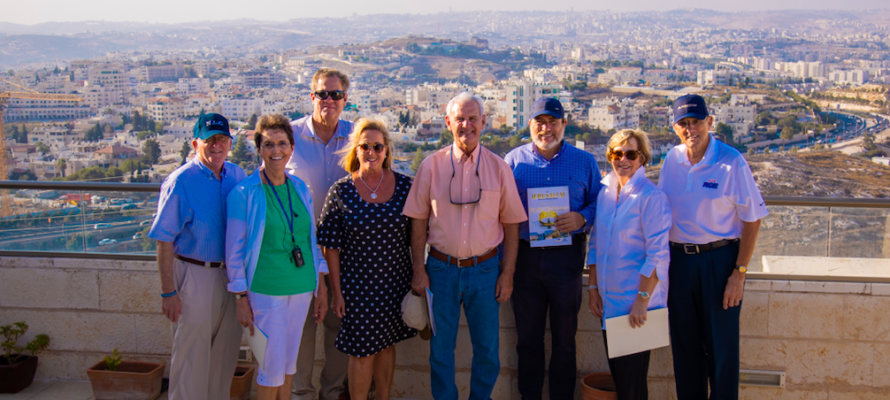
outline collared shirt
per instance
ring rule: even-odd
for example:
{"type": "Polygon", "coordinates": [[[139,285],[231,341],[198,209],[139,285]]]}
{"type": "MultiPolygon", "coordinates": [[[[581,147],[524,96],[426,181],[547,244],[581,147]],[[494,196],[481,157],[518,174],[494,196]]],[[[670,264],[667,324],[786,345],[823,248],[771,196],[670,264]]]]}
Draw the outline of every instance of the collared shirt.
{"type": "MultiPolygon", "coordinates": [[[[560,150],[549,160],[541,155],[534,143],[530,143],[516,148],[506,155],[505,160],[512,169],[518,190],[524,208],[528,213],[528,202],[527,189],[534,188],[565,186],[569,187],[570,211],[581,213],[587,221],[586,225],[572,233],[588,233],[593,224],[596,213],[596,201],[601,185],[600,181],[602,177],[594,156],[589,153],[568,144],[563,141],[560,150]]],[[[520,238],[529,240],[529,229],[527,221],[520,224],[520,238]]]]}
{"type": "Polygon", "coordinates": [[[312,196],[314,207],[314,214],[317,218],[321,213],[325,198],[331,186],[348,173],[339,163],[342,155],[337,152],[349,145],[349,135],[353,128],[353,123],[342,119],[338,120],[337,130],[326,145],[316,134],[310,114],[291,123],[294,132],[295,146],[291,157],[286,166],[287,172],[298,177],[306,183],[312,196]]]}
{"type": "MultiPolygon", "coordinates": [[[[265,228],[265,220],[267,205],[263,184],[259,173],[255,173],[236,185],[228,197],[227,216],[229,228],[224,237],[226,264],[226,270],[229,280],[227,287],[230,292],[237,293],[247,291],[255,274],[265,228]]],[[[315,224],[310,224],[310,246],[313,253],[311,258],[314,263],[315,275],[328,272],[327,264],[317,244],[316,229],[315,224]]],[[[306,185],[300,179],[288,174],[288,177],[309,213],[312,208],[312,199],[306,185]]],[[[307,264],[301,268],[310,268],[307,264]]]]}
{"type": "Polygon", "coordinates": [[[419,167],[402,213],[410,218],[421,219],[429,218],[429,230],[427,242],[441,252],[461,258],[483,255],[503,241],[503,223],[522,223],[527,217],[518,194],[512,172],[504,160],[479,144],[469,156],[465,154],[454,144],[436,152],[425,159],[419,167]],[[458,205],[452,204],[452,186],[454,190],[454,202],[469,202],[479,197],[479,203],[458,205]],[[479,179],[474,178],[478,167],[479,179]],[[481,181],[481,198],[479,191],[481,181]],[[452,185],[452,175],[455,181],[452,185]]]}
{"type": "Polygon", "coordinates": [[[603,299],[604,319],[629,314],[638,294],[642,275],[650,278],[654,270],[659,281],[650,295],[649,310],[666,307],[669,277],[668,273],[670,258],[668,233],[671,227],[671,207],[665,194],[645,176],[645,168],[641,167],[618,193],[618,177],[613,171],[602,180],[603,186],[599,194],[595,229],[589,242],[588,259],[596,265],[598,291],[603,299]]]}
{"type": "Polygon", "coordinates": [[[167,177],[161,187],[158,203],[158,211],[148,234],[150,238],[165,242],[173,242],[175,254],[205,262],[219,262],[225,260],[226,200],[228,194],[236,184],[247,176],[240,166],[225,161],[219,180],[214,173],[196,157],[193,160],[180,167],[167,177]]]}
{"type": "Polygon", "coordinates": [[[687,157],[687,146],[682,144],[673,148],[666,157],[661,171],[658,185],[668,197],[672,206],[673,224],[670,233],[670,241],[682,243],[704,244],[725,239],[734,239],[741,236],[743,222],[754,222],[768,215],[767,208],[746,161],[738,151],[710,136],[710,142],[702,160],[693,166],[687,157]]]}

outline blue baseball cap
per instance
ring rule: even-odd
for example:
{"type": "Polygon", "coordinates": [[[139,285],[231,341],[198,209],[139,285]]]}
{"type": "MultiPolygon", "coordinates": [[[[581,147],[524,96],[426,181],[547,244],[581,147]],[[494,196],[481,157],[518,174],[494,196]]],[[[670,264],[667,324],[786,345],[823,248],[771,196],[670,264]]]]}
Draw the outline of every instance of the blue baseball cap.
{"type": "Polygon", "coordinates": [[[533,119],[538,116],[544,114],[550,115],[558,119],[565,119],[564,109],[560,101],[555,98],[541,98],[536,100],[532,107],[531,112],[532,114],[530,118],[533,119]]]}
{"type": "Polygon", "coordinates": [[[701,96],[693,94],[687,94],[676,99],[673,105],[673,123],[675,124],[684,118],[691,117],[701,120],[706,119],[709,115],[707,107],[704,100],[701,96]]]}
{"type": "Polygon", "coordinates": [[[201,116],[198,120],[194,128],[194,138],[205,140],[217,134],[222,134],[232,138],[229,128],[228,120],[220,114],[212,113],[201,116]]]}

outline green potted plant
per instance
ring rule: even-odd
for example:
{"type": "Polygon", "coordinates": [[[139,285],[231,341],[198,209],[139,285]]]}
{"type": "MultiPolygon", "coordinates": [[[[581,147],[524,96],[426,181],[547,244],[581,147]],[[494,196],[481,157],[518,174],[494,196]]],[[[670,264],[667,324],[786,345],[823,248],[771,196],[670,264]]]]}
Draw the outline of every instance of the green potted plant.
{"type": "Polygon", "coordinates": [[[163,378],[164,364],[160,363],[129,361],[123,361],[120,353],[115,347],[112,356],[105,356],[103,360],[88,369],[87,373],[96,400],[154,400],[160,395],[163,378]]]}
{"type": "Polygon", "coordinates": [[[28,325],[24,322],[17,322],[11,325],[0,326],[0,335],[4,339],[1,345],[4,353],[0,359],[0,393],[16,393],[31,385],[35,376],[38,363],[37,353],[47,348],[49,344],[49,337],[44,334],[38,335],[24,346],[17,346],[18,339],[27,333],[28,325]],[[26,349],[31,355],[22,354],[26,349]]]}

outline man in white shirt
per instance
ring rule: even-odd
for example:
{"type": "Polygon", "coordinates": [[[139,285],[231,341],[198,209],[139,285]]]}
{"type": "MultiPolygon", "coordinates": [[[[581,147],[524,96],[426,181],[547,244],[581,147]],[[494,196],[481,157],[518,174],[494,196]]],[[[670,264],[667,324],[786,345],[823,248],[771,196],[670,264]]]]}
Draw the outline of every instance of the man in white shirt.
{"type": "Polygon", "coordinates": [[[677,393],[680,399],[706,399],[711,389],[710,399],[738,399],[739,341],[739,319],[746,272],[755,247],[761,219],[769,213],[745,159],[737,150],[715,139],[709,132],[713,123],[703,98],[697,95],[686,95],[675,100],[673,111],[673,128],[683,142],[668,153],[658,182],[671,204],[673,223],[670,232],[671,250],[669,299],[671,337],[677,393]]]}

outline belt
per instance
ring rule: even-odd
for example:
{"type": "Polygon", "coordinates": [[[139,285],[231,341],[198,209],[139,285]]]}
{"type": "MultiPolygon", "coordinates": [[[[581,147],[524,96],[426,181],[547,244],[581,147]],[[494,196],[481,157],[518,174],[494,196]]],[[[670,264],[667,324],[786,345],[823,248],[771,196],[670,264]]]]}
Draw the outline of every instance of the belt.
{"type": "Polygon", "coordinates": [[[493,248],[488,252],[480,256],[464,258],[463,259],[451,256],[441,252],[430,246],[429,256],[453,265],[456,265],[460,268],[475,266],[496,256],[498,252],[497,248],[493,248]]]}
{"type": "Polygon", "coordinates": [[[691,255],[703,253],[732,244],[740,240],[736,238],[734,239],[726,239],[705,244],[696,244],[682,243],[670,242],[670,245],[675,248],[682,248],[685,254],[691,255]]]}
{"type": "Polygon", "coordinates": [[[174,257],[185,262],[200,266],[207,268],[218,268],[225,269],[225,262],[205,262],[193,259],[176,254],[175,253],[174,257]]]}

